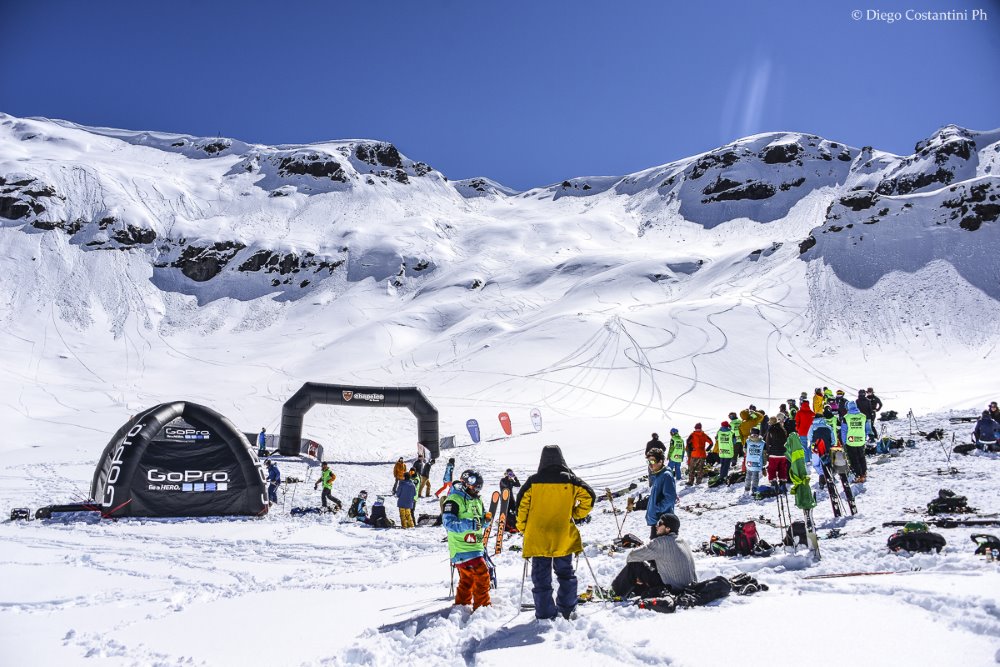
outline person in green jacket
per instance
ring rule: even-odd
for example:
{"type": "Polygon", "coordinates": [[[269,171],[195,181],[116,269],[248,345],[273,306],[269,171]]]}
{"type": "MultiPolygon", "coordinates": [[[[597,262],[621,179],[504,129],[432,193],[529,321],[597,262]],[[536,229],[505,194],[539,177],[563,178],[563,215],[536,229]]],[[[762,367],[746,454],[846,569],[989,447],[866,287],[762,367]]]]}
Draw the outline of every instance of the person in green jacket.
{"type": "Polygon", "coordinates": [[[321,499],[323,508],[329,510],[327,503],[328,498],[333,505],[332,511],[339,511],[342,507],[342,502],[332,495],[332,485],[336,477],[326,462],[323,462],[321,468],[321,475],[314,485],[315,490],[321,483],[323,488],[321,499]]]}
{"type": "Polygon", "coordinates": [[[685,449],[684,439],[680,436],[677,428],[670,428],[670,441],[668,453],[668,466],[675,480],[681,480],[681,465],[683,460],[685,449]]]}

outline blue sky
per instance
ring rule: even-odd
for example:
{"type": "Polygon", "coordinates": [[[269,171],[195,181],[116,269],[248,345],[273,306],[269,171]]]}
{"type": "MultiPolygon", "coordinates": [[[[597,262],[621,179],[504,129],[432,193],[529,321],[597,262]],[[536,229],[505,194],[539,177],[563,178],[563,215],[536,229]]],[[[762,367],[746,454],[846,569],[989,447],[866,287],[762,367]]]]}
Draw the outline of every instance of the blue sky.
{"type": "Polygon", "coordinates": [[[453,179],[484,175],[521,189],[585,175],[625,174],[710,149],[749,133],[777,130],[809,131],[830,139],[902,153],[946,123],[987,130],[1000,125],[1000,1],[765,0],[707,3],[670,0],[481,1],[471,0],[286,0],[279,3],[177,0],[172,2],[1,0],[0,110],[14,115],[62,118],[83,124],[225,136],[269,144],[365,137],[390,141],[411,158],[424,160],[453,179]],[[869,19],[869,13],[980,8],[988,13],[985,21],[922,22],[869,19]]]}

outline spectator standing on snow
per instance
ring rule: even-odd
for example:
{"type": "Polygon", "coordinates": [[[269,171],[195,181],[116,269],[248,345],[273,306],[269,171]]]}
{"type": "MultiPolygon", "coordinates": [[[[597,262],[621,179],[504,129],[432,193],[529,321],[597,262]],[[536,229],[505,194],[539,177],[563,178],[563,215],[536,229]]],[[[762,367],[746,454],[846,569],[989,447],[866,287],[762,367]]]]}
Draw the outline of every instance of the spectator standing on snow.
{"type": "Polygon", "coordinates": [[[329,509],[326,501],[330,500],[333,505],[332,511],[336,511],[340,510],[342,506],[342,502],[332,495],[332,485],[336,477],[325,461],[321,466],[321,476],[314,484],[314,490],[321,484],[323,488],[321,498],[323,509],[329,509]]]}
{"type": "Polygon", "coordinates": [[[653,448],[647,457],[650,489],[646,513],[646,521],[650,529],[650,539],[656,537],[656,523],[661,515],[667,513],[673,513],[677,497],[675,482],[673,476],[666,471],[664,450],[653,448]]]}
{"type": "Polygon", "coordinates": [[[577,582],[572,557],[583,550],[580,534],[573,521],[583,519],[590,513],[596,499],[593,489],[574,474],[567,465],[559,447],[553,444],[543,447],[537,472],[529,477],[522,487],[517,502],[519,507],[517,524],[524,536],[522,556],[531,559],[532,592],[535,604],[535,617],[541,619],[551,619],[560,614],[569,620],[574,611],[578,600],[577,582]],[[554,569],[558,582],[558,591],[553,601],[552,574],[554,569]]]}
{"type": "Polygon", "coordinates": [[[787,434],[782,424],[778,423],[776,418],[772,417],[772,422],[769,427],[766,442],[767,458],[767,472],[768,480],[773,486],[788,481],[788,460],[786,456],[786,448],[787,434]]]}
{"type": "Polygon", "coordinates": [[[712,439],[703,432],[701,423],[696,423],[694,430],[687,438],[688,462],[688,486],[701,483],[708,449],[713,445],[712,439]]]}
{"type": "Polygon", "coordinates": [[[266,462],[268,485],[267,491],[269,502],[269,506],[277,502],[277,494],[276,492],[281,482],[281,477],[280,472],[276,465],[269,458],[266,462]]]}
{"type": "Polygon", "coordinates": [[[261,457],[266,456],[266,429],[262,427],[260,432],[257,437],[258,456],[261,457]]]}
{"type": "Polygon", "coordinates": [[[716,433],[715,446],[714,451],[719,455],[720,465],[719,479],[724,484],[728,476],[729,469],[735,456],[734,437],[728,421],[722,421],[720,430],[716,433]]]}
{"type": "Polygon", "coordinates": [[[516,499],[514,489],[522,485],[512,469],[508,468],[499,482],[499,485],[501,493],[506,489],[509,495],[508,509],[506,521],[506,530],[509,532],[517,532],[518,529],[516,524],[517,518],[517,514],[516,499]]]}
{"type": "Polygon", "coordinates": [[[400,482],[407,478],[407,468],[403,458],[401,456],[395,464],[393,469],[394,483],[392,491],[393,495],[396,495],[400,482]]]}
{"type": "Polygon", "coordinates": [[[876,426],[877,418],[878,413],[882,410],[883,404],[881,400],[874,392],[873,387],[868,387],[866,390],[866,398],[870,405],[870,411],[868,414],[871,431],[871,435],[873,439],[877,440],[879,436],[876,426]]]}
{"type": "Polygon", "coordinates": [[[420,478],[420,482],[418,488],[418,497],[425,497],[429,498],[431,494],[430,485],[430,475],[436,459],[431,459],[428,461],[424,461],[421,466],[421,468],[418,472],[420,478]],[[425,495],[423,492],[426,490],[425,495]]]}
{"type": "Polygon", "coordinates": [[[659,597],[667,589],[676,593],[698,580],[691,548],[677,535],[681,521],[672,513],[665,513],[659,517],[654,527],[655,535],[647,545],[630,551],[626,559],[626,565],[611,584],[616,595],[625,598],[633,595],[641,597],[659,597]]]}
{"type": "Polygon", "coordinates": [[[990,403],[987,410],[991,418],[996,422],[1000,423],[1000,409],[996,401],[990,403]]]}
{"type": "Polygon", "coordinates": [[[468,469],[462,473],[458,482],[452,485],[450,493],[445,501],[442,516],[447,535],[450,561],[459,574],[459,583],[456,589],[455,605],[473,605],[473,610],[491,604],[490,595],[491,579],[483,542],[484,509],[480,495],[484,480],[477,470],[468,469]]]}
{"type": "Polygon", "coordinates": [[[811,409],[813,413],[822,413],[823,405],[826,403],[826,399],[821,388],[815,388],[812,400],[811,409]]]}
{"type": "Polygon", "coordinates": [[[760,429],[755,427],[751,431],[746,444],[746,469],[745,492],[749,493],[760,484],[760,476],[763,469],[765,454],[765,443],[760,434],[760,429]]]}
{"type": "Polygon", "coordinates": [[[850,466],[857,482],[865,482],[866,478],[867,464],[865,454],[867,423],[867,417],[859,409],[855,402],[847,402],[847,412],[841,426],[841,435],[846,445],[845,450],[847,454],[850,466]]]}
{"type": "Polygon", "coordinates": [[[660,439],[658,433],[651,433],[651,440],[646,443],[645,450],[645,455],[647,455],[651,449],[657,448],[663,450],[667,449],[664,444],[660,439]]]}
{"type": "Polygon", "coordinates": [[[866,422],[865,431],[866,439],[873,440],[873,419],[871,407],[871,402],[867,397],[865,390],[859,390],[858,397],[855,402],[857,408],[866,418],[866,422]]]}
{"type": "Polygon", "coordinates": [[[667,465],[673,476],[676,481],[681,479],[681,468],[685,450],[685,446],[677,428],[671,428],[670,433],[670,442],[667,457],[668,461],[667,465]]]}
{"type": "Polygon", "coordinates": [[[442,482],[442,486],[435,492],[435,496],[438,497],[444,492],[450,489],[452,483],[455,464],[455,458],[449,458],[444,470],[442,482]]]}
{"type": "Polygon", "coordinates": [[[400,481],[396,491],[397,503],[400,519],[400,524],[403,529],[415,527],[413,512],[415,508],[417,488],[416,473],[412,470],[412,476],[400,481]]]}

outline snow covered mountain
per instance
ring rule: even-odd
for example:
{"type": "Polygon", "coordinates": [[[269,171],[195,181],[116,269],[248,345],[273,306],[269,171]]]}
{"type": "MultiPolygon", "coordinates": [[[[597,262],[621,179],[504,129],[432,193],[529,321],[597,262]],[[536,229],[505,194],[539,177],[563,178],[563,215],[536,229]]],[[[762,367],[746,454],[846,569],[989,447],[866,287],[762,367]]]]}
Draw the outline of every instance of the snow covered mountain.
{"type": "MultiPolygon", "coordinates": [[[[228,139],[83,127],[70,122],[2,116],[0,122],[0,237],[6,260],[0,283],[0,321],[14,329],[55,318],[73,329],[75,339],[115,343],[133,318],[145,337],[270,331],[272,341],[313,326],[325,339],[316,353],[330,376],[364,376],[374,368],[390,369],[403,380],[436,383],[417,370],[430,358],[440,374],[469,373],[495,355],[504,356],[528,401],[548,400],[571,412],[599,397],[609,414],[671,411],[703,415],[705,403],[733,392],[727,373],[705,378],[698,359],[709,353],[725,362],[712,367],[744,370],[739,393],[767,398],[775,391],[767,379],[808,366],[838,385],[856,386],[871,354],[888,355],[900,361],[898,391],[927,391],[914,404],[940,405],[933,378],[996,354],[994,337],[971,321],[995,321],[1000,312],[1000,265],[995,252],[1000,214],[1000,131],[976,132],[948,125],[903,157],[792,132],[751,136],[701,155],[622,177],[581,177],[519,193],[486,178],[455,181],[382,141],[352,140],[270,147],[228,139]],[[591,364],[594,338],[616,366],[601,391],[573,380],[566,364],[538,364],[530,350],[539,338],[563,340],[570,366],[591,364]],[[552,396],[551,382],[568,387],[552,396]]],[[[967,397],[987,395],[973,383],[967,397]]]]}

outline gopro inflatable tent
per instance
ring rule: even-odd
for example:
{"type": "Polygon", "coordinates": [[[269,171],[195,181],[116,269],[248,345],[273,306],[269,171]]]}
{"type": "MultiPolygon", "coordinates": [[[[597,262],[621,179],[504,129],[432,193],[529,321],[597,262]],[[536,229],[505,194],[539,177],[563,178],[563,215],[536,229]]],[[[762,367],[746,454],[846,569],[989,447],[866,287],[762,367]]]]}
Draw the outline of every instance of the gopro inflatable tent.
{"type": "Polygon", "coordinates": [[[207,407],[188,402],[178,401],[155,406],[133,417],[116,432],[101,456],[91,487],[92,504],[106,517],[180,517],[264,514],[267,507],[265,475],[259,460],[244,435],[226,418],[207,407]]]}

